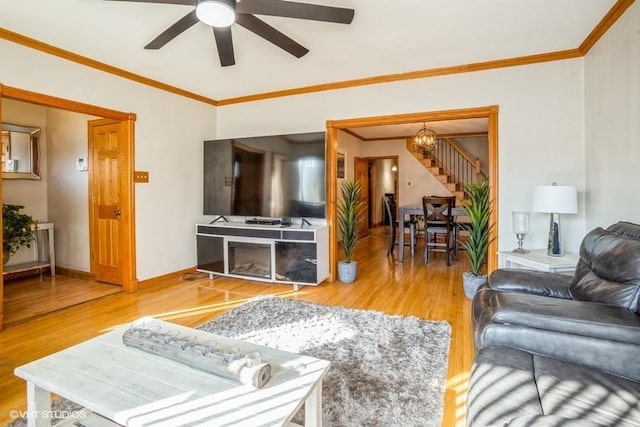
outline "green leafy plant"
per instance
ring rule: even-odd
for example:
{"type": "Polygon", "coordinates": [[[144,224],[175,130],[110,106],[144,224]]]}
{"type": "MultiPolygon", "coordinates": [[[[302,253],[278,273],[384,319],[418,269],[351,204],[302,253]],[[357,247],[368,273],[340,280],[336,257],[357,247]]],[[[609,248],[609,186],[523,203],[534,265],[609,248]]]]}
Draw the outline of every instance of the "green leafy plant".
{"type": "Polygon", "coordinates": [[[481,268],[486,258],[488,251],[488,247],[492,240],[490,236],[493,225],[489,223],[491,212],[489,185],[488,179],[484,179],[477,183],[468,182],[464,184],[464,189],[469,199],[469,203],[463,207],[471,223],[463,227],[469,232],[468,237],[460,243],[471,264],[471,273],[477,277],[481,276],[481,268]]]}
{"type": "Polygon", "coordinates": [[[351,257],[359,240],[357,218],[358,211],[363,202],[360,200],[361,190],[361,185],[360,181],[345,180],[342,184],[341,189],[341,197],[337,206],[337,216],[338,234],[345,254],[346,262],[351,262],[351,257]]]}
{"type": "Polygon", "coordinates": [[[33,231],[38,223],[30,216],[19,212],[24,206],[8,204],[3,204],[3,252],[7,253],[11,255],[18,251],[20,247],[25,246],[29,248],[34,238],[33,231]]]}

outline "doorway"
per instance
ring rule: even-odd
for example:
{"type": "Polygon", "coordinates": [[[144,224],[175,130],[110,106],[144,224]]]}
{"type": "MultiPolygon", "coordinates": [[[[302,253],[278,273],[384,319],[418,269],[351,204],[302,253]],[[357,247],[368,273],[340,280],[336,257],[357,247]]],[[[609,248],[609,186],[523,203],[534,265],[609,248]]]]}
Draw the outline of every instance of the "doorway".
{"type": "Polygon", "coordinates": [[[337,154],[339,133],[353,134],[353,129],[387,125],[406,124],[412,123],[474,119],[486,120],[488,153],[488,172],[490,188],[490,195],[493,205],[490,221],[496,225],[492,228],[491,235],[492,243],[490,244],[487,262],[488,272],[493,271],[497,265],[497,242],[496,235],[498,227],[498,214],[499,208],[498,189],[498,107],[494,105],[485,107],[395,115],[327,121],[326,125],[327,145],[327,222],[330,228],[329,243],[329,252],[330,270],[329,281],[336,281],[336,271],[338,248],[338,242],[335,230],[337,190],[337,154]]]}
{"type": "MultiPolygon", "coordinates": [[[[117,150],[120,163],[117,188],[122,201],[120,206],[119,233],[117,239],[121,266],[118,281],[124,291],[131,292],[137,290],[137,285],[135,267],[135,254],[133,172],[134,129],[135,115],[130,113],[121,112],[100,107],[27,91],[20,89],[0,85],[0,100],[7,99],[41,106],[58,110],[69,111],[102,118],[120,124],[121,145],[117,150]]],[[[4,280],[0,279],[0,331],[4,322],[4,296],[3,292],[4,280]]],[[[92,270],[89,276],[96,273],[92,265],[92,270]]],[[[0,197],[2,194],[2,186],[0,182],[0,197]]],[[[89,182],[89,187],[92,188],[93,182],[89,182]]],[[[2,117],[0,110],[0,122],[2,117]]],[[[91,163],[89,168],[93,169],[91,163]]]]}

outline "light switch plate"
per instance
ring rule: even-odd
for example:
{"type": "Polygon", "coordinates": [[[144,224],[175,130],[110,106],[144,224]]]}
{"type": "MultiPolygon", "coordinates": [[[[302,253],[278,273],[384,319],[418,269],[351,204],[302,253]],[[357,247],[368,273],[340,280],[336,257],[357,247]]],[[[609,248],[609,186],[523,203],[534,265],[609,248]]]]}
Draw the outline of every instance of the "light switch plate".
{"type": "Polygon", "coordinates": [[[76,161],[76,170],[79,171],[87,171],[88,169],[88,163],[86,159],[84,158],[77,158],[76,161]]]}

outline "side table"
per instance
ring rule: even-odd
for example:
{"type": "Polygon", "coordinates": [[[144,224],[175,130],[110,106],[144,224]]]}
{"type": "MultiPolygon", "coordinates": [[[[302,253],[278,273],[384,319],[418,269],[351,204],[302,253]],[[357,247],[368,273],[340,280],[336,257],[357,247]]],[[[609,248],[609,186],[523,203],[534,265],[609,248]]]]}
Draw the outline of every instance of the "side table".
{"type": "Polygon", "coordinates": [[[549,256],[546,249],[535,249],[526,254],[520,254],[509,251],[504,251],[498,252],[498,268],[522,268],[557,273],[572,274],[579,260],[579,255],[576,253],[566,253],[564,256],[558,257],[549,256]]]}
{"type": "Polygon", "coordinates": [[[55,276],[55,250],[54,227],[54,223],[38,223],[35,231],[34,232],[35,236],[33,244],[31,245],[34,256],[34,261],[21,264],[6,265],[3,270],[4,275],[21,272],[32,271],[39,271],[42,277],[42,273],[43,267],[50,267],[50,273],[52,277],[55,276]],[[44,261],[40,259],[40,232],[44,231],[47,232],[48,242],[48,260],[44,261]]]}

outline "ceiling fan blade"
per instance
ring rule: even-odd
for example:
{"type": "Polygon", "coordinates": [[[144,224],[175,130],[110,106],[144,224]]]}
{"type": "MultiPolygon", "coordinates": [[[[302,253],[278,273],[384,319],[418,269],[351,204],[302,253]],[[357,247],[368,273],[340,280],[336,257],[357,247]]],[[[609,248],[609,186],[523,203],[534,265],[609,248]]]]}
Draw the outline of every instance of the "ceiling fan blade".
{"type": "Polygon", "coordinates": [[[148,49],[159,49],[165,45],[183,32],[199,22],[194,9],[182,18],[168,28],[143,48],[148,49]]]}
{"type": "Polygon", "coordinates": [[[351,9],[311,4],[279,0],[243,0],[237,3],[236,9],[238,13],[276,16],[303,19],[348,24],[352,22],[355,10],[351,9]]]}
{"type": "Polygon", "coordinates": [[[220,61],[222,67],[230,66],[235,64],[235,58],[232,38],[231,27],[226,27],[222,28],[212,27],[216,43],[218,54],[220,61]]]}
{"type": "Polygon", "coordinates": [[[236,17],[236,23],[277,46],[298,58],[302,57],[309,52],[309,50],[270,25],[252,15],[242,14],[238,14],[236,17]]]}
{"type": "Polygon", "coordinates": [[[195,6],[195,0],[104,0],[106,1],[110,1],[133,2],[146,3],[165,4],[171,4],[180,5],[195,6]]]}

